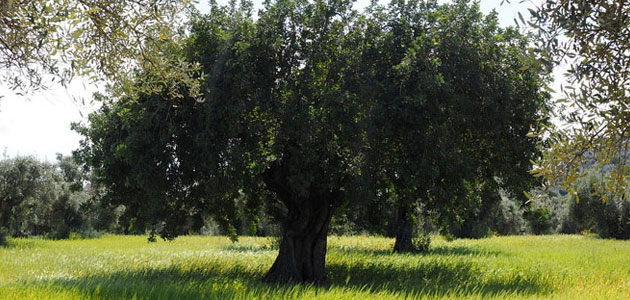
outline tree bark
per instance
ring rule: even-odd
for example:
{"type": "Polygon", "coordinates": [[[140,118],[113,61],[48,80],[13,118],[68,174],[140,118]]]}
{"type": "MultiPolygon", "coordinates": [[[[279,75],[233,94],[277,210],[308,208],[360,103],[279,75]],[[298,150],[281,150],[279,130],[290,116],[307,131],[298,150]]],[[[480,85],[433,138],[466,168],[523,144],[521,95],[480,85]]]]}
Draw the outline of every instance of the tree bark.
{"type": "Polygon", "coordinates": [[[414,252],[417,250],[412,241],[414,230],[413,217],[410,213],[410,208],[405,205],[400,205],[398,209],[399,213],[398,216],[396,240],[395,241],[394,249],[393,251],[398,253],[409,252],[414,252]]]}
{"type": "Polygon", "coordinates": [[[328,277],[325,268],[325,261],[327,249],[327,236],[332,215],[342,198],[341,190],[323,190],[311,189],[306,197],[297,196],[287,188],[286,179],[279,165],[274,165],[265,175],[264,179],[267,187],[277,195],[280,200],[287,208],[287,215],[282,224],[283,235],[277,258],[268,273],[264,276],[263,280],[273,282],[310,282],[321,283],[327,281],[328,277]]]}
{"type": "Polygon", "coordinates": [[[320,212],[311,217],[306,227],[301,230],[295,230],[290,226],[283,226],[283,235],[278,255],[273,265],[264,278],[265,281],[277,281],[286,282],[290,281],[301,282],[325,282],[327,278],[325,267],[325,261],[327,249],[327,237],[328,229],[332,213],[332,209],[325,209],[325,211],[320,212]]]}

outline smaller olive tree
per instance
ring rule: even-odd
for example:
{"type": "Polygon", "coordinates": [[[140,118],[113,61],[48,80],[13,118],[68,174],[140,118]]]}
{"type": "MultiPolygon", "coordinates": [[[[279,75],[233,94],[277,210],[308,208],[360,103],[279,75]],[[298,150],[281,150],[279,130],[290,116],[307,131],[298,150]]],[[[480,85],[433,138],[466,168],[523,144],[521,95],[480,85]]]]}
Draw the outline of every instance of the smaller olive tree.
{"type": "Polygon", "coordinates": [[[83,234],[94,234],[98,230],[104,230],[106,226],[100,227],[95,225],[100,222],[112,223],[116,220],[103,220],[92,211],[99,207],[101,201],[93,191],[79,165],[75,163],[72,157],[59,155],[56,163],[43,162],[33,157],[20,157],[10,158],[6,157],[0,161],[0,190],[2,211],[0,215],[3,231],[7,234],[13,236],[41,236],[58,239],[68,238],[72,232],[83,234]]]}
{"type": "Polygon", "coordinates": [[[436,1],[392,1],[387,8],[371,7],[374,13],[366,34],[369,47],[363,52],[362,75],[365,81],[373,84],[360,95],[369,100],[368,151],[367,162],[375,195],[389,194],[388,198],[396,198],[399,206],[395,251],[413,251],[412,242],[414,217],[412,211],[419,205],[428,211],[433,211],[434,221],[444,228],[457,227],[462,236],[483,236],[488,229],[472,230],[471,222],[490,216],[500,200],[499,189],[524,202],[523,193],[537,182],[529,176],[530,160],[537,158],[536,138],[528,137],[528,131],[545,113],[549,95],[543,90],[547,77],[543,69],[527,66],[526,48],[528,40],[513,28],[500,29],[495,13],[484,17],[477,6],[462,1],[441,6],[436,1]]]}

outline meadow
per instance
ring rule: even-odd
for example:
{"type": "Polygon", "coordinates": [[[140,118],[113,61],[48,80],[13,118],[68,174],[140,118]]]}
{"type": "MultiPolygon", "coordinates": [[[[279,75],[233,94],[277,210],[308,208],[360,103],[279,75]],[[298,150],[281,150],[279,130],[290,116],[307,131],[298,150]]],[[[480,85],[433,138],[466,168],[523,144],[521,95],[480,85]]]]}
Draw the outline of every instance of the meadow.
{"type": "Polygon", "coordinates": [[[96,239],[74,240],[10,239],[10,247],[0,248],[0,299],[630,299],[630,242],[598,239],[589,236],[557,235],[553,236],[527,236],[493,237],[485,239],[448,241],[434,236],[429,253],[421,254],[391,254],[393,239],[366,236],[330,237],[327,264],[330,280],[326,285],[301,284],[297,285],[263,283],[261,278],[271,265],[276,254],[272,239],[241,236],[239,243],[232,243],[225,237],[184,236],[170,242],[147,243],[147,236],[106,236],[96,239]]]}

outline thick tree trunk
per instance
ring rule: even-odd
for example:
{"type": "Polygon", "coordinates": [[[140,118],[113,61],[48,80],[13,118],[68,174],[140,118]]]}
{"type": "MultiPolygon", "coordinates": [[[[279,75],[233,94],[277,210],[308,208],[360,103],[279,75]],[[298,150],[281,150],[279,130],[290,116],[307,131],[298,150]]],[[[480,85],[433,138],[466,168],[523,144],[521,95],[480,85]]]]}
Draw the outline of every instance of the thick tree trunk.
{"type": "Polygon", "coordinates": [[[400,253],[405,252],[414,252],[417,250],[412,241],[414,230],[413,217],[410,213],[410,208],[404,205],[400,205],[398,210],[399,210],[397,226],[397,231],[395,243],[394,248],[394,252],[400,253]]]}
{"type": "Polygon", "coordinates": [[[321,212],[309,220],[307,226],[301,230],[297,230],[288,226],[283,226],[283,235],[278,255],[274,263],[269,271],[264,278],[265,281],[280,281],[285,282],[289,281],[302,282],[323,282],[327,280],[327,276],[325,268],[325,261],[327,249],[327,237],[328,229],[333,210],[327,208],[325,212],[321,212]]]}
{"type": "Polygon", "coordinates": [[[327,236],[331,219],[334,211],[342,200],[342,192],[338,190],[331,190],[311,188],[306,196],[301,196],[291,190],[286,183],[286,170],[280,164],[274,164],[264,175],[264,180],[268,188],[276,194],[278,198],[287,208],[287,214],[282,224],[283,235],[278,255],[273,265],[264,278],[265,281],[296,282],[315,282],[320,283],[328,280],[325,268],[325,261],[327,249],[327,236]]]}

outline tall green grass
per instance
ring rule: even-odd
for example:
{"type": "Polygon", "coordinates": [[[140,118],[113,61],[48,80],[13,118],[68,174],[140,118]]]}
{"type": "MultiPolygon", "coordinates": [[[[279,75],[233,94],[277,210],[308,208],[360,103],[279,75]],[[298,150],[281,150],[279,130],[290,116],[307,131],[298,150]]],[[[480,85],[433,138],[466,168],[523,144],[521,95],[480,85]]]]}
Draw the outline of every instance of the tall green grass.
{"type": "Polygon", "coordinates": [[[588,236],[546,236],[497,237],[479,240],[458,240],[450,242],[435,237],[428,254],[391,254],[393,240],[379,237],[330,237],[327,263],[331,282],[322,286],[307,285],[265,284],[260,280],[277,254],[269,239],[246,237],[234,244],[224,237],[183,236],[171,242],[147,243],[146,237],[130,236],[105,236],[100,239],[56,241],[29,239],[9,239],[10,247],[0,248],[0,299],[370,299],[630,299],[630,242],[593,239],[588,236]]]}

